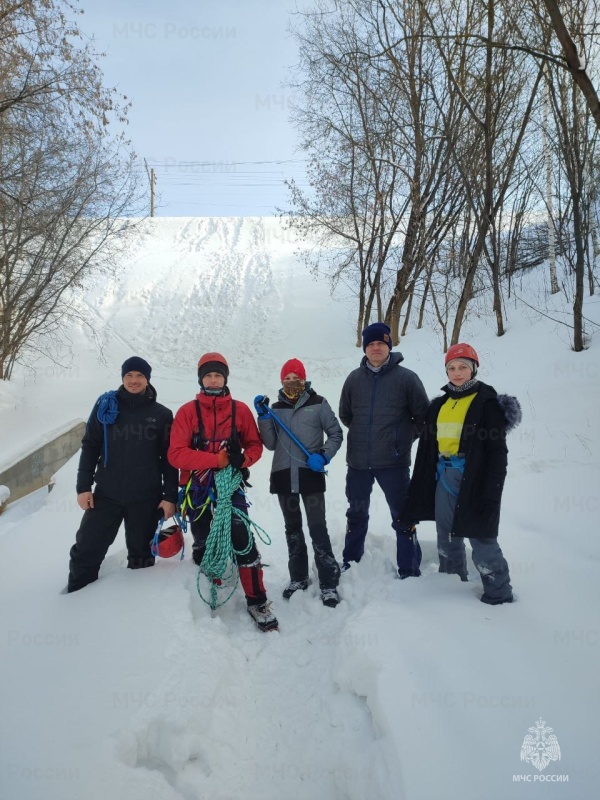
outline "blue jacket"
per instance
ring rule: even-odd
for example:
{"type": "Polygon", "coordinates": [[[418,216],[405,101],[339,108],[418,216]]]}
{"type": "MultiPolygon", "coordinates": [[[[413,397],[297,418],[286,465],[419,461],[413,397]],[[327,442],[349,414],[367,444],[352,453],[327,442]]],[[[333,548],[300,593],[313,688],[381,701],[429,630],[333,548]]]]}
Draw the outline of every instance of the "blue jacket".
{"type": "Polygon", "coordinates": [[[341,422],[349,428],[347,450],[347,465],[357,469],[381,468],[397,466],[409,467],[411,460],[411,448],[414,440],[419,436],[429,405],[427,394],[419,377],[409,369],[399,366],[404,357],[398,352],[391,352],[389,361],[376,373],[367,367],[367,357],[363,357],[360,367],[352,371],[345,381],[340,398],[339,415],[341,422]]]}

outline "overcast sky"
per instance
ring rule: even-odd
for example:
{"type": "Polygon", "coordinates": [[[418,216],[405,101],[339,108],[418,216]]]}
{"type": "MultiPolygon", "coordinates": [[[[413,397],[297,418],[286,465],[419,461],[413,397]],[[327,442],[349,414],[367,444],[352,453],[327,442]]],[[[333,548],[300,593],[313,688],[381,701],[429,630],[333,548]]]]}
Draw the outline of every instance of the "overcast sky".
{"type": "Polygon", "coordinates": [[[304,169],[303,155],[296,151],[296,137],[289,120],[290,92],[281,86],[289,69],[297,62],[296,47],[288,31],[293,0],[159,0],[81,0],[85,13],[79,20],[83,32],[94,37],[99,50],[107,54],[101,63],[107,85],[116,86],[133,101],[128,132],[136,153],[156,169],[157,216],[264,215],[275,214],[275,206],[287,206],[287,194],[282,182],[284,177],[302,177],[304,169]]]}

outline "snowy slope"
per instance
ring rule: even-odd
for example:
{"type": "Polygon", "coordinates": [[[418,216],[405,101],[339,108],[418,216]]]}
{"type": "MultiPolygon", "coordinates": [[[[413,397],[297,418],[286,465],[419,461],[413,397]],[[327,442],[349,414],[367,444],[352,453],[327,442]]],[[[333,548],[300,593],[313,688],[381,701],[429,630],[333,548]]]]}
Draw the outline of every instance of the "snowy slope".
{"type": "MultiPolygon", "coordinates": [[[[161,562],[152,571],[126,571],[122,533],[112,547],[97,583],[74,595],[62,596],[69,552],[80,517],[73,495],[77,455],[60,471],[52,494],[42,491],[9,506],[0,519],[2,586],[2,797],[21,800],[182,800],[226,799],[397,800],[497,800],[544,797],[586,799],[596,796],[599,774],[594,746],[598,715],[598,503],[600,432],[594,410],[600,382],[600,358],[596,343],[584,354],[571,353],[561,326],[511,300],[507,335],[496,339],[488,319],[473,317],[464,333],[480,352],[482,379],[520,398],[525,420],[512,435],[500,537],[519,602],[494,609],[479,603],[480,583],[473,568],[469,584],[438,573],[433,524],[419,526],[424,553],[424,577],[401,582],[394,579],[394,540],[381,494],[375,490],[366,558],[342,577],[340,606],[335,611],[321,606],[315,585],[287,603],[279,597],[287,579],[287,555],[278,505],[268,493],[269,453],[252,470],[251,516],[271,535],[272,545],[262,545],[267,588],[282,626],[279,634],[262,635],[253,628],[240,593],[213,616],[196,591],[196,569],[190,560],[161,562]],[[523,738],[540,717],[555,730],[563,756],[541,772],[519,759],[523,738]]],[[[58,365],[43,360],[0,387],[2,463],[69,419],[86,416],[98,393],[119,384],[119,364],[134,352],[149,359],[160,400],[175,410],[196,391],[196,362],[202,351],[218,349],[230,360],[232,394],[250,404],[256,393],[276,394],[280,366],[289,356],[303,359],[315,388],[336,406],[344,376],[358,364],[351,305],[308,276],[293,254],[295,243],[276,219],[150,219],[141,224],[114,277],[100,276],[78,301],[91,326],[72,327],[70,359],[58,365]]],[[[418,371],[432,397],[444,380],[439,339],[432,331],[410,331],[401,346],[406,366],[418,371]]],[[[341,554],[345,523],[343,450],[328,468],[328,521],[335,552],[341,554]]],[[[543,278],[535,277],[517,291],[534,306],[543,296],[543,278]]],[[[567,301],[560,297],[549,300],[549,315],[568,321],[567,301]]],[[[599,320],[593,297],[585,316],[599,320]]]]}

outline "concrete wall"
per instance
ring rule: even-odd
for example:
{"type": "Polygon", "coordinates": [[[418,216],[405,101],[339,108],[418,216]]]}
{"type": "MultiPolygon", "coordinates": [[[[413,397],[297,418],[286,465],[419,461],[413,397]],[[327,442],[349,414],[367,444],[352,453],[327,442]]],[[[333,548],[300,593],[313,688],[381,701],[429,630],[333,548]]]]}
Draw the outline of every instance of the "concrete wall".
{"type": "Polygon", "coordinates": [[[75,420],[44,435],[43,442],[7,466],[0,466],[0,484],[8,487],[10,491],[10,503],[48,484],[55,473],[79,450],[85,429],[85,422],[81,420],[75,420]]]}

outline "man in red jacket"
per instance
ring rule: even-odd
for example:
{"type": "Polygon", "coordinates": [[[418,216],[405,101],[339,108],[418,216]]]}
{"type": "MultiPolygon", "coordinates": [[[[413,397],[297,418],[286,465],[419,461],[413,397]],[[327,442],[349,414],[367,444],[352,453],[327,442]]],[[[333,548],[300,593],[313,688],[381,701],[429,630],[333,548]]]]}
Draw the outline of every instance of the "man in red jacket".
{"type": "MultiPolygon", "coordinates": [[[[194,540],[192,555],[195,563],[201,565],[213,517],[212,501],[214,497],[214,471],[230,466],[243,471],[256,463],[262,454],[263,447],[255,420],[248,406],[232,399],[227,383],[229,368],[226,360],[220,353],[208,352],[201,357],[198,364],[198,380],[201,388],[195,399],[185,404],[178,410],[173,423],[168,454],[169,462],[180,470],[180,485],[187,485],[192,473],[192,481],[189,489],[195,509],[191,522],[191,529],[194,540]]],[[[277,627],[277,620],[271,612],[263,582],[263,573],[259,555],[252,534],[242,519],[232,513],[231,534],[234,549],[242,554],[236,556],[241,583],[246,596],[249,612],[261,630],[269,630],[277,627]]],[[[243,492],[239,489],[232,495],[232,505],[246,512],[248,506],[243,492]]]]}

